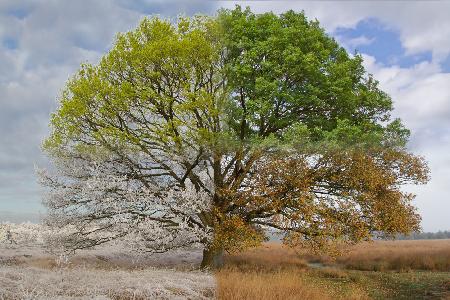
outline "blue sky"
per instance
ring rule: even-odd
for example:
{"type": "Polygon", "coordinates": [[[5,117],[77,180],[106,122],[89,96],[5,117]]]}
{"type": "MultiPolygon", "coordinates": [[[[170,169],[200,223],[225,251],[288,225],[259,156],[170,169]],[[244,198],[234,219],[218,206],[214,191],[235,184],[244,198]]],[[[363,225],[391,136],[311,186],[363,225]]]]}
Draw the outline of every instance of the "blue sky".
{"type": "Polygon", "coordinates": [[[353,28],[339,27],[332,33],[338,40],[342,40],[349,52],[352,53],[358,52],[373,56],[377,62],[387,66],[392,66],[396,65],[404,68],[408,68],[420,62],[427,61],[432,61],[432,53],[430,50],[412,54],[408,54],[401,41],[398,31],[387,27],[382,22],[375,18],[369,18],[359,21],[353,28]]]}
{"type": "Polygon", "coordinates": [[[381,87],[392,96],[395,104],[394,115],[402,118],[412,132],[410,149],[428,160],[432,171],[432,180],[427,186],[411,187],[407,189],[417,194],[415,202],[423,218],[423,229],[429,231],[450,229],[450,186],[447,182],[450,177],[450,76],[450,2],[441,1],[383,1],[379,2],[327,1],[170,1],[139,1],[112,0],[86,1],[26,0],[22,1],[2,0],[0,4],[0,221],[8,219],[31,219],[44,211],[40,203],[42,192],[36,182],[33,165],[45,165],[46,161],[40,150],[41,141],[48,133],[49,114],[58,106],[56,100],[65,82],[82,62],[96,63],[110,47],[116,33],[126,31],[136,26],[143,16],[155,14],[173,18],[180,14],[190,15],[195,13],[212,14],[220,7],[232,7],[237,3],[243,6],[250,6],[256,12],[272,11],[280,13],[288,9],[303,10],[310,19],[317,18],[328,33],[332,36],[351,53],[357,52],[363,55],[366,67],[380,82],[381,87]]]}

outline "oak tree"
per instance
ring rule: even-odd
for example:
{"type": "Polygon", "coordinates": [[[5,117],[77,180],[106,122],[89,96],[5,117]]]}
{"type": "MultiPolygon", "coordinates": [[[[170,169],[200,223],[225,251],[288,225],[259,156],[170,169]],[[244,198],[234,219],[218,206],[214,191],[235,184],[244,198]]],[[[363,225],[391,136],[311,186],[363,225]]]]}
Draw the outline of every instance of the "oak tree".
{"type": "Polygon", "coordinates": [[[45,202],[49,209],[48,222],[54,226],[73,228],[64,243],[73,249],[86,248],[130,235],[148,250],[159,252],[200,242],[204,248],[203,267],[220,265],[223,251],[237,251],[260,244],[268,230],[275,229],[285,234],[284,241],[291,246],[306,245],[318,250],[326,249],[334,241],[351,243],[370,239],[374,233],[393,234],[406,233],[419,228],[420,217],[411,203],[413,197],[401,188],[406,183],[425,183],[428,178],[428,170],[423,159],[408,152],[406,145],[409,134],[398,119],[391,118],[392,99],[378,87],[378,82],[364,70],[361,56],[349,54],[314,21],[308,21],[304,14],[291,11],[278,15],[271,13],[257,14],[237,7],[232,10],[220,10],[215,17],[180,18],[177,22],[156,18],[145,18],[135,30],[118,35],[112,48],[97,65],[84,64],[68,82],[60,98],[60,105],[51,120],[52,133],[44,144],[44,149],[55,163],[56,175],[43,175],[50,192],[45,202]]]}

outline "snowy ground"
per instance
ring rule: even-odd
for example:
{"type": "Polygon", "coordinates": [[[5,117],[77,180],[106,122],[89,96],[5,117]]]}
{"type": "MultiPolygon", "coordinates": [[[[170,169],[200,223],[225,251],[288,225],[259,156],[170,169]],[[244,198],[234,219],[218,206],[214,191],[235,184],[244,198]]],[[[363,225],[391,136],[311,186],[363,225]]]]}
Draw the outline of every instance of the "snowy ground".
{"type": "Polygon", "coordinates": [[[80,252],[70,257],[52,255],[44,251],[37,239],[39,228],[34,225],[8,225],[13,239],[19,241],[17,244],[8,240],[4,224],[0,224],[0,300],[13,299],[164,299],[207,299],[214,298],[215,282],[211,274],[198,271],[198,265],[201,259],[201,252],[196,249],[165,254],[145,255],[134,255],[119,247],[109,248],[104,247],[98,249],[80,252]],[[26,231],[29,235],[24,238],[26,231]]]}

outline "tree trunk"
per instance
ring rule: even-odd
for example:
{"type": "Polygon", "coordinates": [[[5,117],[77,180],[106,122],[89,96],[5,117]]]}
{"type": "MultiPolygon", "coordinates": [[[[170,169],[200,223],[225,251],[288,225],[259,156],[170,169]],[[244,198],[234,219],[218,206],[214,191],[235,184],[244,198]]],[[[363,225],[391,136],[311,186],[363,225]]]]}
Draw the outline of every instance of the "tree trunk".
{"type": "Polygon", "coordinates": [[[204,269],[218,269],[222,267],[223,265],[223,252],[225,252],[221,249],[213,249],[205,248],[203,251],[203,256],[201,264],[201,268],[204,269]]]}

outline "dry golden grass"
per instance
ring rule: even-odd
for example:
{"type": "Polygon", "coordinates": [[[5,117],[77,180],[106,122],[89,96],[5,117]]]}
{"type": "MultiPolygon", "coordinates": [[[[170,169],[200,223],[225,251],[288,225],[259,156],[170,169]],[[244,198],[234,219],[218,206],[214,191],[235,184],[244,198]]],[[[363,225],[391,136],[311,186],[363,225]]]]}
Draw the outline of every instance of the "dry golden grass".
{"type": "Polygon", "coordinates": [[[216,274],[218,289],[217,294],[219,299],[239,300],[248,299],[274,300],[277,299],[332,299],[330,296],[320,291],[318,288],[306,283],[303,279],[303,273],[292,270],[287,270],[272,272],[264,272],[260,271],[250,272],[244,272],[238,269],[227,268],[220,271],[216,274]]]}
{"type": "MultiPolygon", "coordinates": [[[[393,241],[379,241],[362,243],[348,248],[342,256],[337,258],[335,263],[342,266],[347,269],[374,271],[396,270],[397,271],[422,270],[450,272],[450,240],[415,240],[393,241]]],[[[325,263],[332,263],[329,257],[316,257],[315,260],[325,263]]],[[[301,257],[304,259],[309,259],[306,253],[301,257]]]]}
{"type": "MultiPolygon", "coordinates": [[[[230,255],[225,258],[225,267],[216,273],[217,287],[217,295],[219,299],[235,300],[254,299],[268,300],[285,299],[368,299],[365,293],[357,289],[338,295],[331,290],[311,281],[310,275],[305,261],[293,250],[274,243],[268,243],[259,248],[254,249],[235,255],[230,255]]],[[[333,270],[322,270],[320,276],[330,276],[338,278],[343,276],[339,271],[333,270]]],[[[316,275],[317,271],[313,271],[316,275]]]]}
{"type": "Polygon", "coordinates": [[[243,270],[244,271],[278,271],[286,269],[296,269],[294,270],[305,269],[307,266],[307,262],[299,256],[297,252],[279,243],[265,243],[260,247],[237,254],[225,256],[225,263],[227,267],[232,266],[243,270]]]}
{"type": "Polygon", "coordinates": [[[258,299],[363,299],[396,297],[401,294],[407,298],[413,295],[425,296],[434,293],[439,296],[448,295],[448,288],[442,285],[446,282],[446,272],[450,271],[450,240],[423,240],[419,241],[377,241],[370,243],[364,243],[347,248],[342,256],[334,260],[326,256],[314,256],[305,251],[295,251],[276,243],[268,243],[259,248],[234,255],[228,255],[225,259],[225,267],[216,273],[218,298],[235,300],[258,299]],[[397,272],[366,272],[370,271],[390,271],[388,270],[402,271],[425,270],[441,272],[411,272],[407,273],[397,272]],[[318,263],[315,268],[311,268],[311,263],[318,263]]]}

